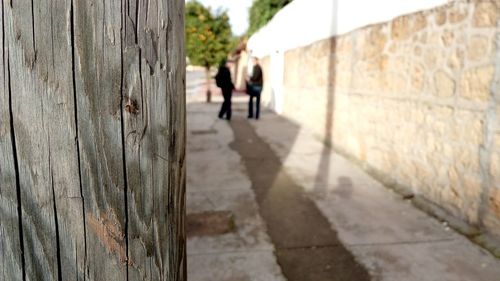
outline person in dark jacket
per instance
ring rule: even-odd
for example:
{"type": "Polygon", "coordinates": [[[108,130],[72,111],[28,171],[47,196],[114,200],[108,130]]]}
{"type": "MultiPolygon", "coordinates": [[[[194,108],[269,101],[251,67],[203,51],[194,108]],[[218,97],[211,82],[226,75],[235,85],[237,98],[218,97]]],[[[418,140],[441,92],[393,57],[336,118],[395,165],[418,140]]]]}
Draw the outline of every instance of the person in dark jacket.
{"type": "Polygon", "coordinates": [[[234,88],[234,85],[231,78],[231,74],[229,69],[226,65],[227,62],[225,60],[221,62],[219,67],[218,72],[215,77],[216,85],[221,88],[224,100],[218,116],[221,120],[226,115],[225,119],[230,120],[232,113],[231,106],[231,102],[232,92],[234,88]]]}
{"type": "Polygon", "coordinates": [[[250,78],[247,82],[247,91],[249,95],[248,118],[253,118],[255,115],[255,119],[259,119],[260,109],[260,98],[263,86],[263,74],[257,57],[252,57],[253,66],[252,73],[250,78]],[[253,101],[254,97],[256,100],[256,110],[254,116],[253,106],[254,102],[253,101]]]}

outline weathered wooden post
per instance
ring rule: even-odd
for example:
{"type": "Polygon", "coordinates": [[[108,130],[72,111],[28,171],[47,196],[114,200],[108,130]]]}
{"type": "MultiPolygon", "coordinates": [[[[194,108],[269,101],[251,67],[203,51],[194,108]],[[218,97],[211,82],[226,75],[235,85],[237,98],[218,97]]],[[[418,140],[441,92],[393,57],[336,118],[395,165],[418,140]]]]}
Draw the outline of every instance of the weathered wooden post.
{"type": "Polygon", "coordinates": [[[162,280],[175,281],[186,280],[186,262],[184,225],[185,207],[185,78],[184,27],[184,0],[58,0],[44,1],[22,0],[2,0],[0,20],[2,24],[0,84],[0,280],[162,280]]]}

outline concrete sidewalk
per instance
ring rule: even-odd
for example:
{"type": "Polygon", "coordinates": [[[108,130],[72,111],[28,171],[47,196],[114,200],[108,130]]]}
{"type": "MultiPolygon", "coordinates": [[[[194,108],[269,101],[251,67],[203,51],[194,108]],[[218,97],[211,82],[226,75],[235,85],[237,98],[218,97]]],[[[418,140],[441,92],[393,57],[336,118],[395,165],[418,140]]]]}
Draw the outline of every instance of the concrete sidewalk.
{"type": "MultiPolygon", "coordinates": [[[[417,209],[394,193],[384,187],[361,170],[323,145],[312,133],[287,119],[265,111],[260,121],[242,119],[246,114],[246,105],[236,98],[233,114],[238,121],[249,122],[257,136],[268,145],[282,164],[281,170],[286,172],[301,189],[304,197],[309,198],[317,207],[329,223],[332,233],[336,233],[341,243],[370,274],[373,280],[400,281],[404,280],[447,281],[500,281],[500,262],[484,250],[417,209]]],[[[218,220],[216,224],[191,226],[188,242],[188,273],[190,281],[207,280],[215,281],[266,280],[299,280],[294,275],[278,265],[282,263],[276,256],[276,243],[272,243],[268,233],[269,226],[260,214],[250,175],[241,155],[228,146],[236,139],[229,123],[216,118],[219,104],[208,104],[193,102],[188,104],[188,154],[187,213],[209,216],[226,211],[227,220],[218,220]],[[203,227],[224,230],[220,233],[203,231],[203,227]]],[[[283,214],[283,220],[294,220],[283,214]]],[[[355,278],[337,280],[361,280],[355,278]]],[[[302,280],[324,280],[303,278],[302,280]]]]}
{"type": "MultiPolygon", "coordinates": [[[[187,204],[188,224],[190,214],[208,215],[218,211],[229,211],[231,215],[230,222],[224,222],[233,225],[233,231],[217,235],[198,235],[200,226],[194,231],[188,226],[188,275],[190,281],[248,281],[252,280],[267,281],[274,280],[278,281],[287,280],[283,277],[274,255],[274,249],[266,232],[264,223],[259,215],[254,194],[251,189],[251,183],[245,174],[245,170],[238,154],[229,148],[229,144],[233,139],[233,134],[226,121],[219,121],[216,117],[217,105],[200,103],[188,105],[187,186],[187,204]]],[[[212,224],[204,227],[213,229],[218,227],[212,224]]]]}

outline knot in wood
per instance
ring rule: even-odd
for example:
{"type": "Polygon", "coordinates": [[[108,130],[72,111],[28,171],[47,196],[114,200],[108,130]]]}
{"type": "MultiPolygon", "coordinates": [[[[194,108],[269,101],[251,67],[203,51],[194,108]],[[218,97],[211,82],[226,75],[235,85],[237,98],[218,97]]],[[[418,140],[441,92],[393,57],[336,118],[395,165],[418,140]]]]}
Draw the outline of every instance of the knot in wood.
{"type": "Polygon", "coordinates": [[[128,113],[136,115],[139,111],[137,103],[135,100],[129,98],[125,98],[127,99],[125,107],[125,109],[128,113]]]}

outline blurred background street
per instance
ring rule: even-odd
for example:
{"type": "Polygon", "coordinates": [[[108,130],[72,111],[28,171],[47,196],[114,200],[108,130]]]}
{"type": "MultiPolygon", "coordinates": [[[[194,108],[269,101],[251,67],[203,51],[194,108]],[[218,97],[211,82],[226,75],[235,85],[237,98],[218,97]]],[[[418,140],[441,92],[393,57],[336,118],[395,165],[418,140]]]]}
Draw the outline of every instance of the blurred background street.
{"type": "Polygon", "coordinates": [[[295,1],[254,0],[251,5],[241,4],[248,18],[245,32],[228,31],[237,19],[230,19],[239,6],[222,2],[187,2],[187,48],[190,65],[187,70],[188,154],[187,204],[188,268],[190,280],[274,280],[487,281],[500,280],[500,53],[500,3],[496,1],[462,1],[428,0],[415,2],[385,1],[295,1]],[[260,94],[262,112],[259,120],[247,119],[249,98],[246,81],[254,79],[257,64],[262,71],[264,83],[260,94]],[[224,97],[214,78],[225,67],[229,68],[233,85],[231,121],[217,118],[224,97]],[[214,30],[205,26],[210,13],[216,23],[214,30]]]}

